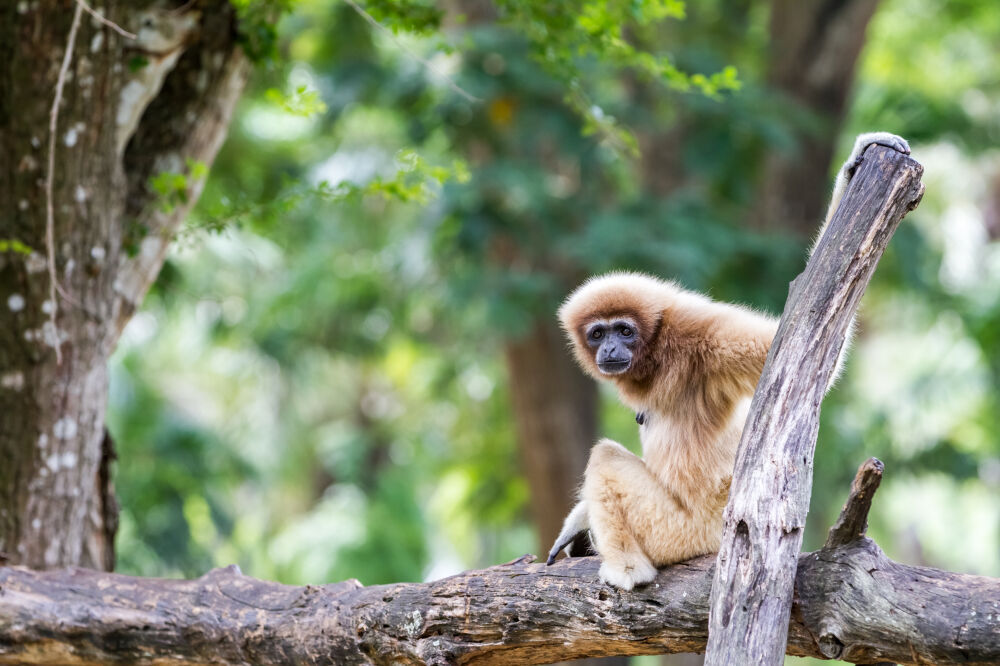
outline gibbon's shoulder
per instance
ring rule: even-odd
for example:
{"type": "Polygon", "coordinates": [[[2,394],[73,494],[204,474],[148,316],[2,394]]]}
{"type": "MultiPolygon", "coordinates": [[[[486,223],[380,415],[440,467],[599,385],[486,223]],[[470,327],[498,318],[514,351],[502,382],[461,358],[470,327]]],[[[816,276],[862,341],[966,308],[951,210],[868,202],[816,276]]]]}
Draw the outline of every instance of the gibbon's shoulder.
{"type": "Polygon", "coordinates": [[[652,329],[662,317],[665,310],[679,307],[690,312],[709,312],[717,304],[707,297],[684,289],[674,282],[665,280],[643,273],[622,271],[591,277],[570,294],[559,309],[558,316],[561,324],[567,332],[577,331],[588,322],[594,319],[627,315],[638,319],[637,323],[647,331],[652,329]]]}

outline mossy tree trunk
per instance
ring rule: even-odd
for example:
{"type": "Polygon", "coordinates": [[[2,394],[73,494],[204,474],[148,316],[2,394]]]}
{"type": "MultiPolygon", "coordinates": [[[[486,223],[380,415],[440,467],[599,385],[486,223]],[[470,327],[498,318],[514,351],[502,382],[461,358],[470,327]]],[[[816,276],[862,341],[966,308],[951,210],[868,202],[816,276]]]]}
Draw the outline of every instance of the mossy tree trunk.
{"type": "Polygon", "coordinates": [[[103,2],[104,17],[137,36],[128,38],[84,12],[71,0],[32,3],[2,0],[0,14],[0,241],[17,241],[31,251],[0,253],[0,490],[0,552],[10,562],[41,568],[75,564],[110,570],[114,563],[113,540],[117,514],[108,467],[114,454],[104,426],[107,397],[107,362],[123,327],[142,300],[162,264],[171,236],[201,191],[202,183],[189,174],[192,162],[211,163],[220,145],[250,67],[238,43],[234,9],[224,0],[193,3],[103,2]],[[79,20],[57,117],[52,188],[54,270],[60,289],[53,303],[46,246],[50,113],[73,21],[79,20]],[[149,184],[162,171],[188,175],[182,186],[165,201],[149,184]]]}

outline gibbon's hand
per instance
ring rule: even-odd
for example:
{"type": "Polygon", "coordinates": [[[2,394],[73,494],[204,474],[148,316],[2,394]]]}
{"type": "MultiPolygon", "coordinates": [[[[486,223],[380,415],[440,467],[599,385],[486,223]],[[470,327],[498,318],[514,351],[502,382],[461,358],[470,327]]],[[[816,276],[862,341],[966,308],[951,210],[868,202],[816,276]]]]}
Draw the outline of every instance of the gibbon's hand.
{"type": "Polygon", "coordinates": [[[567,557],[572,556],[571,551],[575,541],[585,537],[588,530],[584,529],[576,533],[568,536],[561,535],[550,550],[547,557],[546,564],[551,565],[554,563],[555,559],[560,551],[565,549],[567,557]]]}
{"type": "Polygon", "coordinates": [[[906,155],[910,155],[910,148],[907,141],[901,137],[887,132],[873,132],[861,134],[857,137],[851,153],[842,168],[842,172],[846,173],[848,177],[852,177],[857,168],[863,161],[863,154],[869,145],[883,145],[906,155]]]}
{"type": "Polygon", "coordinates": [[[560,550],[565,549],[568,557],[573,550],[586,551],[590,550],[589,544],[591,543],[586,533],[590,529],[587,505],[580,500],[574,507],[567,516],[560,532],[547,558],[547,565],[551,565],[554,561],[560,550]]]}

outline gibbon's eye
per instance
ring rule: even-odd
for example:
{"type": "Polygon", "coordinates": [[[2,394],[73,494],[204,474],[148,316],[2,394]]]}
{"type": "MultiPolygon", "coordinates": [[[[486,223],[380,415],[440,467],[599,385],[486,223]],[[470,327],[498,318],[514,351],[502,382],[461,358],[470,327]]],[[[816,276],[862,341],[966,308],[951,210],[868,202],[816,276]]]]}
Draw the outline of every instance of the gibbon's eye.
{"type": "Polygon", "coordinates": [[[621,331],[621,335],[625,337],[632,337],[634,332],[632,328],[628,326],[622,326],[621,331]]]}
{"type": "Polygon", "coordinates": [[[591,340],[598,340],[602,338],[604,334],[603,330],[600,328],[596,328],[591,331],[590,336],[591,340]]]}

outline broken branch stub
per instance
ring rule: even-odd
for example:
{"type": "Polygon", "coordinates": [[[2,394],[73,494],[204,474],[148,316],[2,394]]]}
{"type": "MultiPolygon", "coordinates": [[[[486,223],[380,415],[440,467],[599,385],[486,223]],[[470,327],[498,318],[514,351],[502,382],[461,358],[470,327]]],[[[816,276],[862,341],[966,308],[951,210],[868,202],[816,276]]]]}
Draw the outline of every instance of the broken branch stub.
{"type": "Polygon", "coordinates": [[[860,466],[853,482],[846,502],[835,524],[831,527],[824,548],[831,548],[846,544],[864,537],[867,531],[867,520],[874,494],[880,485],[884,469],[883,463],[876,458],[870,458],[860,466]]]}

